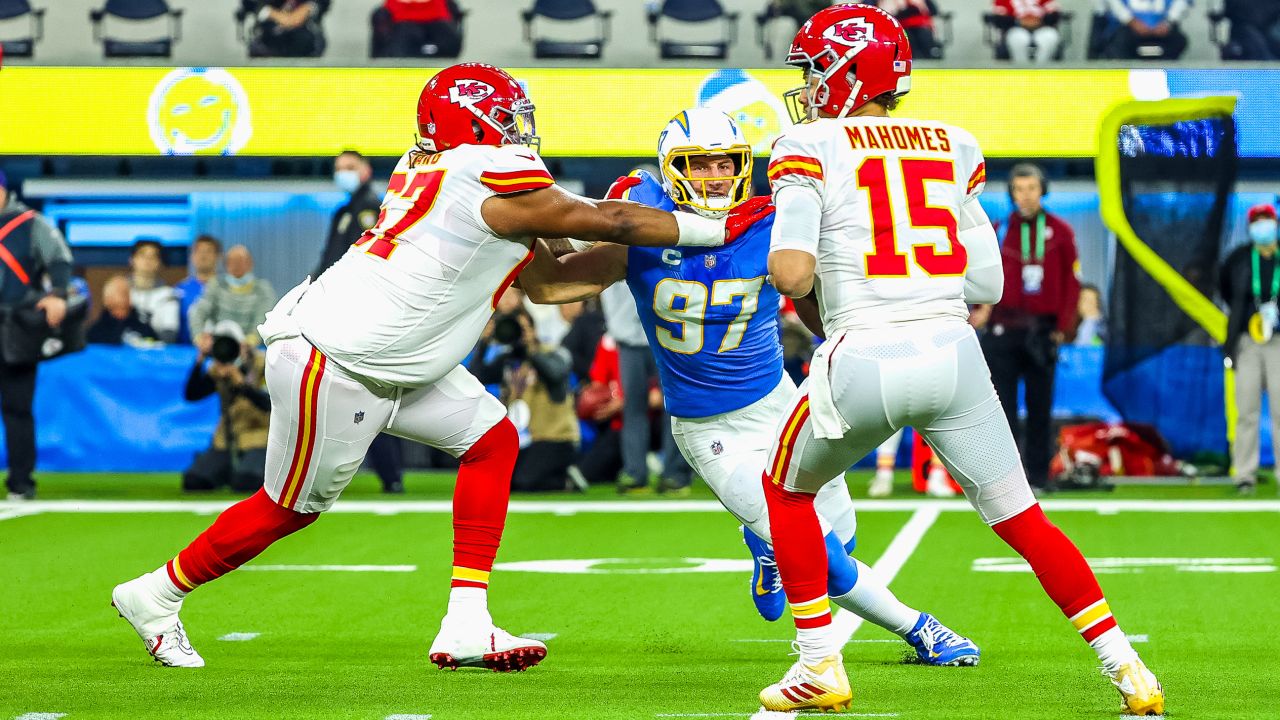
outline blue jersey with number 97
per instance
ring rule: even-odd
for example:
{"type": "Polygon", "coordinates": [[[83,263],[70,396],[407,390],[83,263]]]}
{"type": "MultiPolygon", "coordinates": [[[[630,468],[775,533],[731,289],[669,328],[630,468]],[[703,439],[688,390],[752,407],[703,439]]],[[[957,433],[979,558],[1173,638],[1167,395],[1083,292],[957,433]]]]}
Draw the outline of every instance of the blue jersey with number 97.
{"type": "MultiPolygon", "coordinates": [[[[764,214],[732,242],[720,248],[629,248],[626,278],[656,360],[669,414],[682,418],[701,418],[738,410],[761,399],[776,387],[783,375],[783,358],[778,329],[779,294],[766,280],[773,213],[764,214]]],[[[674,210],[674,204],[653,175],[639,170],[640,183],[626,191],[623,198],[663,209],[674,210]]]]}

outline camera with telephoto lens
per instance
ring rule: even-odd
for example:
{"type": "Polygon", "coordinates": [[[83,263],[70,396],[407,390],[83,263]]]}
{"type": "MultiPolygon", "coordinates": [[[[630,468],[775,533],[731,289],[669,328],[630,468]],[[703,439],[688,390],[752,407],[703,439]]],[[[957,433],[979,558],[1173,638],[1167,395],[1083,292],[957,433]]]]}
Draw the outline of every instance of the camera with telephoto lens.
{"type": "Polygon", "coordinates": [[[240,341],[233,337],[225,335],[217,335],[213,337],[209,355],[215,362],[223,364],[230,364],[234,363],[239,359],[241,352],[241,345],[240,341]]]}
{"type": "Polygon", "coordinates": [[[521,315],[517,312],[496,314],[493,319],[493,342],[511,347],[508,356],[513,359],[523,359],[527,354],[527,348],[524,341],[524,330],[519,319],[521,315]]]}

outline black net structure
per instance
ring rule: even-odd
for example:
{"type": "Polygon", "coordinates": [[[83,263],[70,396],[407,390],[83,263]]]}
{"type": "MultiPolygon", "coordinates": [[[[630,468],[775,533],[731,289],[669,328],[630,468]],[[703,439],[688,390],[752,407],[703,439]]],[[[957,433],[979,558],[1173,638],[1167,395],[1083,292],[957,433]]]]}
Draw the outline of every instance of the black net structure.
{"type": "Polygon", "coordinates": [[[1203,118],[1120,125],[1114,139],[1118,153],[1118,185],[1124,217],[1136,237],[1117,243],[1109,303],[1109,318],[1103,381],[1104,394],[1127,420],[1156,423],[1178,450],[1188,453],[1212,448],[1221,442],[1223,400],[1221,383],[1204,382],[1221,376],[1221,360],[1208,327],[1217,280],[1218,265],[1224,245],[1224,219],[1237,174],[1236,128],[1230,114],[1203,118]]]}

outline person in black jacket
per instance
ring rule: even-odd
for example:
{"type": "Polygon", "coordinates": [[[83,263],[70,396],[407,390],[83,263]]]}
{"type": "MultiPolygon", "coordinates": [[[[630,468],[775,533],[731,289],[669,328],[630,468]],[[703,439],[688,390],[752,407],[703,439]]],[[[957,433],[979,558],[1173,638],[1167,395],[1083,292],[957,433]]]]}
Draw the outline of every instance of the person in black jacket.
{"type": "Polygon", "coordinates": [[[72,267],[70,249],[56,227],[9,193],[5,175],[0,171],[0,242],[7,251],[0,266],[0,322],[10,325],[5,342],[0,344],[0,415],[3,419],[9,466],[6,482],[9,501],[34,499],[36,484],[33,476],[36,460],[35,420],[32,412],[36,382],[36,358],[46,337],[18,319],[21,314],[42,316],[50,329],[59,328],[67,316],[67,299],[72,267]]]}
{"type": "Polygon", "coordinates": [[[158,335],[154,329],[142,319],[131,301],[129,279],[122,275],[112,276],[104,285],[102,293],[103,311],[87,332],[87,342],[95,344],[118,345],[126,345],[132,347],[147,347],[161,344],[158,335]]]}
{"type": "Polygon", "coordinates": [[[1280,271],[1277,267],[1277,213],[1272,205],[1257,205],[1248,211],[1250,243],[1234,250],[1222,264],[1220,272],[1220,292],[1229,307],[1227,336],[1222,348],[1227,366],[1235,369],[1235,399],[1237,410],[1237,422],[1232,450],[1233,473],[1238,490],[1245,495],[1254,492],[1259,461],[1259,431],[1262,392],[1268,390],[1273,439],[1280,438],[1280,338],[1276,335],[1280,326],[1280,271]]]}
{"type": "Polygon", "coordinates": [[[334,159],[334,183],[350,196],[348,201],[336,211],[331,220],[327,241],[320,260],[312,277],[317,278],[340,258],[364,233],[376,223],[380,212],[381,199],[372,186],[372,166],[362,154],[354,150],[345,150],[334,159]]]}
{"type": "MultiPolygon", "coordinates": [[[[312,278],[317,278],[340,258],[378,220],[381,200],[372,187],[372,166],[362,154],[354,150],[345,150],[335,158],[333,179],[336,185],[350,196],[347,203],[338,209],[332,217],[327,242],[312,278]]],[[[400,439],[384,433],[377,436],[366,453],[366,461],[378,476],[386,493],[398,494],[404,492],[402,448],[400,439]]]]}
{"type": "Polygon", "coordinates": [[[218,394],[220,419],[210,447],[198,455],[181,477],[184,491],[203,491],[228,486],[234,491],[249,493],[261,488],[264,482],[268,425],[271,403],[265,384],[265,360],[260,353],[245,343],[243,331],[234,321],[224,321],[215,328],[207,368],[205,353],[199,354],[189,376],[184,392],[186,401],[197,401],[218,394]]]}

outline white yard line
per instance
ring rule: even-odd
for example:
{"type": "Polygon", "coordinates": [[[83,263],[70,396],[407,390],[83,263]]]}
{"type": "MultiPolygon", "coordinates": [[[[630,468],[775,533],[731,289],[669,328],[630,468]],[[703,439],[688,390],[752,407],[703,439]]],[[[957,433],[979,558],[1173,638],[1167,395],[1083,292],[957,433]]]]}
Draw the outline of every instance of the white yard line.
{"type": "MultiPolygon", "coordinates": [[[[917,510],[895,536],[885,551],[871,567],[887,587],[893,580],[919,545],[925,534],[940,516],[940,508],[929,506],[917,510]]],[[[842,610],[834,616],[832,624],[837,636],[847,643],[865,620],[854,613],[842,610]]]]}
{"type": "Polygon", "coordinates": [[[31,712],[16,717],[15,720],[57,720],[61,718],[66,717],[67,713],[57,713],[31,712]]]}
{"type": "Polygon", "coordinates": [[[432,715],[428,714],[394,714],[386,717],[385,720],[431,720],[432,715]]]}
{"type": "Polygon", "coordinates": [[[545,632],[541,633],[523,633],[519,636],[525,638],[539,641],[544,643],[553,640],[558,637],[558,633],[548,633],[545,632]]]}
{"type": "Polygon", "coordinates": [[[237,632],[226,634],[218,638],[219,641],[236,642],[245,642],[253,640],[260,636],[262,633],[250,632],[237,632]]]}
{"type": "MultiPolygon", "coordinates": [[[[1207,513],[1280,513],[1280,500],[1075,500],[1053,499],[1040,503],[1048,511],[1074,511],[1107,513],[1130,512],[1207,513]]],[[[18,503],[0,502],[0,518],[43,513],[184,513],[207,514],[220,512],[233,503],[226,501],[39,500],[18,503]]],[[[539,501],[517,500],[510,503],[509,512],[513,514],[540,514],[571,515],[581,513],[643,514],[652,513],[720,513],[725,511],[719,502],[708,500],[570,501],[539,501]]],[[[352,500],[340,502],[328,513],[393,515],[406,514],[445,514],[453,512],[451,501],[391,501],[352,500]]],[[[966,500],[902,499],[858,501],[857,512],[914,512],[924,510],[939,512],[973,512],[966,500]]]]}
{"type": "Polygon", "coordinates": [[[241,571],[262,571],[273,572],[277,571],[324,572],[348,572],[369,573],[376,572],[409,573],[417,571],[417,565],[329,565],[325,564],[315,565],[291,565],[287,564],[263,565],[248,564],[241,567],[241,571]]]}

